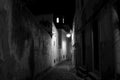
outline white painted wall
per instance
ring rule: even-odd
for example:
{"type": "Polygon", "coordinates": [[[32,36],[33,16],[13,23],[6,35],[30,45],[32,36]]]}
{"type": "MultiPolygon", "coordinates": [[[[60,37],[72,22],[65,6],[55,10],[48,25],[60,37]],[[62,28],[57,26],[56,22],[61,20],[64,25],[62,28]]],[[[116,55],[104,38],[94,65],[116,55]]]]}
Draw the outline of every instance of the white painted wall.
{"type": "Polygon", "coordinates": [[[73,22],[73,26],[72,35],[71,40],[72,38],[71,42],[72,46],[71,52],[72,56],[72,62],[73,66],[75,63],[74,54],[75,46],[74,48],[75,40],[75,22],[73,22]]]}
{"type": "Polygon", "coordinates": [[[59,59],[58,52],[58,32],[53,22],[52,24],[52,34],[53,32],[52,38],[52,42],[51,40],[52,44],[52,51],[51,56],[52,60],[51,58],[52,62],[51,60],[52,66],[53,66],[58,63],[58,57],[59,59]]]}
{"type": "Polygon", "coordinates": [[[62,28],[62,32],[61,35],[62,33],[61,39],[62,37],[62,42],[61,40],[62,44],[61,53],[62,61],[66,59],[67,51],[67,42],[65,41],[67,41],[66,37],[66,33],[62,28]]]}

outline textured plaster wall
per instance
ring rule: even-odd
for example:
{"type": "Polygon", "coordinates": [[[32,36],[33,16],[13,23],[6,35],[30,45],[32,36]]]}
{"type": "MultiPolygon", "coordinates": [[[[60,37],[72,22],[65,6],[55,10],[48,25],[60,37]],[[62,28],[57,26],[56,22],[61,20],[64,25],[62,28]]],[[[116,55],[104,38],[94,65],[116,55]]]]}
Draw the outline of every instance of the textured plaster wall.
{"type": "Polygon", "coordinates": [[[52,36],[48,33],[51,31],[52,33],[52,27],[50,26],[53,26],[52,21],[52,15],[41,15],[43,16],[38,16],[37,19],[38,23],[40,23],[38,26],[38,28],[34,29],[33,30],[34,41],[35,45],[34,43],[35,49],[35,74],[40,74],[41,76],[41,73],[53,65],[53,63],[54,59],[55,59],[53,54],[52,51],[52,36]],[[44,21],[50,24],[47,25],[45,22],[44,24],[44,21]]]}
{"type": "MultiPolygon", "coordinates": [[[[53,58],[51,58],[51,37],[48,32],[44,29],[41,27],[45,27],[45,25],[39,24],[37,24],[37,23],[34,16],[24,7],[18,3],[17,4],[17,0],[11,0],[11,2],[8,0],[0,0],[0,80],[26,80],[31,78],[33,78],[29,76],[34,73],[34,76],[36,76],[36,74],[40,73],[48,68],[52,65],[52,62],[53,58]]],[[[47,20],[52,24],[50,19],[47,20]]]]}
{"type": "MultiPolygon", "coordinates": [[[[51,37],[50,36],[45,30],[41,29],[39,30],[35,29],[34,32],[33,37],[34,35],[34,41],[35,45],[34,43],[35,51],[34,49],[35,53],[34,51],[35,56],[34,54],[35,60],[35,75],[36,75],[42,72],[48,68],[52,65],[51,60],[52,62],[51,53],[52,53],[51,50],[51,37]]],[[[45,26],[40,25],[43,27],[45,26]]]]}
{"type": "Polygon", "coordinates": [[[18,69],[14,66],[17,66],[16,61],[13,55],[9,54],[11,53],[10,50],[9,39],[10,41],[9,36],[10,32],[9,30],[12,25],[11,24],[12,18],[11,20],[12,10],[12,2],[11,2],[8,0],[0,0],[0,80],[11,80],[16,78],[14,76],[16,73],[15,69],[18,69]]]}
{"type": "Polygon", "coordinates": [[[15,60],[14,65],[15,63],[14,67],[15,67],[13,71],[14,71],[14,75],[15,79],[19,80],[24,79],[31,78],[30,75],[31,77],[31,73],[34,69],[33,70],[34,66],[34,61],[32,62],[30,61],[34,59],[34,57],[30,57],[34,55],[34,52],[32,51],[34,46],[33,45],[32,27],[35,27],[35,23],[31,20],[30,16],[31,16],[29,11],[21,5],[18,3],[14,1],[12,7],[13,5],[12,10],[12,23],[11,23],[12,25],[10,29],[10,45],[11,55],[13,55],[15,60]],[[32,69],[31,68],[31,64],[33,64],[32,69]]]}
{"type": "Polygon", "coordinates": [[[55,26],[53,22],[52,27],[52,34],[53,32],[52,38],[52,42],[51,40],[52,44],[52,51],[51,55],[53,56],[51,56],[52,62],[52,66],[53,66],[59,62],[59,56],[58,43],[58,31],[55,26]]]}

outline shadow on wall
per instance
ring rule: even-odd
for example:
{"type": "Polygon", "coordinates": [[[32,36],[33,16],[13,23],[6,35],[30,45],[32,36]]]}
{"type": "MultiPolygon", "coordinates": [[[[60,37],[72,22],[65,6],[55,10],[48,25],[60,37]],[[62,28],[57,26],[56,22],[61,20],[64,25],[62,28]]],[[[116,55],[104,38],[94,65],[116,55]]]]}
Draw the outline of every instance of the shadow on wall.
{"type": "Polygon", "coordinates": [[[52,44],[51,41],[51,37],[46,29],[44,29],[46,26],[40,23],[39,22],[39,21],[43,22],[40,20],[45,20],[52,24],[51,17],[52,19],[52,15],[50,14],[46,15],[45,15],[37,17],[37,22],[38,20],[39,26],[38,24],[39,27],[38,28],[34,28],[32,33],[33,33],[34,42],[34,46],[35,50],[34,49],[35,55],[34,53],[35,57],[35,75],[34,73],[35,77],[37,75],[38,76],[39,75],[47,69],[52,66],[52,62],[53,58],[51,58],[52,54],[52,46],[51,48],[52,44]]]}
{"type": "MultiPolygon", "coordinates": [[[[0,49],[1,47],[0,52],[0,62],[1,60],[0,67],[0,80],[11,80],[16,79],[18,80],[23,78],[23,77],[25,78],[29,76],[28,64],[27,61],[29,60],[26,60],[28,56],[27,57],[28,53],[28,46],[26,46],[26,42],[30,43],[29,42],[30,35],[29,28],[28,30],[24,24],[23,22],[22,24],[22,19],[21,18],[23,18],[21,13],[20,15],[22,16],[16,16],[18,15],[15,12],[17,8],[16,9],[14,5],[13,11],[11,11],[11,7],[7,0],[0,0],[0,4],[5,1],[7,3],[3,3],[0,7],[0,29],[2,33],[1,35],[0,33],[0,42],[1,44],[0,49]],[[10,8],[7,9],[5,8],[6,6],[10,8]],[[18,20],[17,18],[16,20],[16,17],[19,18],[19,21],[18,20]],[[10,33],[13,36],[9,36],[10,33]],[[13,21],[13,23],[10,22],[13,21]],[[10,32],[9,30],[10,27],[10,32]],[[18,17],[22,17],[20,18],[18,17]],[[24,54],[25,53],[27,54],[24,54]]],[[[20,11],[21,10],[17,10],[18,12],[19,13],[20,11]]],[[[26,22],[27,24],[27,21],[26,22]]]]}

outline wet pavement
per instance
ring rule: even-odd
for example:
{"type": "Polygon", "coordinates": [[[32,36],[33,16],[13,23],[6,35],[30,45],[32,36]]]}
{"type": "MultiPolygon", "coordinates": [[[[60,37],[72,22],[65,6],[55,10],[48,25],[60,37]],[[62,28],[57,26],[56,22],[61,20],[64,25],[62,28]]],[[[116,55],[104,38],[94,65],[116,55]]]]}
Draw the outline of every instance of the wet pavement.
{"type": "Polygon", "coordinates": [[[54,67],[47,73],[46,74],[42,79],[37,78],[39,79],[36,80],[84,80],[76,76],[74,66],[73,67],[70,61],[64,61],[62,62],[54,67]]]}

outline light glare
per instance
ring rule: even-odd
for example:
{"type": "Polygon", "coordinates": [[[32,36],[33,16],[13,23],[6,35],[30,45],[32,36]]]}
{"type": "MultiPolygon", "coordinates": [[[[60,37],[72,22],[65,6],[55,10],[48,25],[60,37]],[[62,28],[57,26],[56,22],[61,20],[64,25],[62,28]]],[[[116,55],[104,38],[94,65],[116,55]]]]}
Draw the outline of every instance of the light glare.
{"type": "Polygon", "coordinates": [[[57,16],[56,22],[59,23],[59,18],[57,16]]]}
{"type": "Polygon", "coordinates": [[[65,36],[68,38],[72,37],[71,36],[71,34],[69,33],[65,36]]]}

